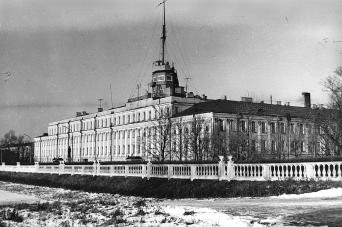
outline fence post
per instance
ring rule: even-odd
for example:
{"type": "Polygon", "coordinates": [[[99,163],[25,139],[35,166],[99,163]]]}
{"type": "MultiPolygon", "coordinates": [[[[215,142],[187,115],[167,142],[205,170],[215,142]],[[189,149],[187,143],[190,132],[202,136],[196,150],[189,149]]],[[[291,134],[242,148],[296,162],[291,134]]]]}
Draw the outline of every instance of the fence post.
{"type": "Polygon", "coordinates": [[[191,165],[190,167],[191,169],[191,173],[190,180],[193,181],[196,177],[196,165],[191,165]]]}
{"type": "Polygon", "coordinates": [[[81,170],[81,175],[85,175],[85,171],[83,170],[85,170],[85,166],[83,164],[81,170]]]}
{"type": "Polygon", "coordinates": [[[223,156],[219,156],[220,161],[218,163],[218,175],[219,181],[223,181],[221,180],[223,179],[225,174],[224,163],[223,158],[224,158],[223,156]]]}
{"type": "Polygon", "coordinates": [[[232,161],[232,156],[230,155],[228,156],[227,169],[227,180],[229,181],[235,178],[234,163],[233,159],[232,161]]]}
{"type": "Polygon", "coordinates": [[[146,176],[148,180],[150,179],[152,171],[152,164],[150,159],[148,159],[146,170],[146,176]]]}
{"type": "Polygon", "coordinates": [[[39,162],[35,162],[34,166],[35,168],[35,172],[38,172],[39,170],[39,162]]]}
{"type": "Polygon", "coordinates": [[[20,162],[16,162],[16,172],[21,172],[19,171],[20,169],[20,162]]]}
{"type": "Polygon", "coordinates": [[[142,165],[142,178],[143,180],[146,176],[146,171],[147,173],[146,168],[147,170],[147,165],[143,164],[142,165]]]}
{"type": "Polygon", "coordinates": [[[97,165],[96,161],[94,161],[93,166],[93,175],[94,177],[97,173],[97,165]]]}
{"type": "Polygon", "coordinates": [[[101,166],[99,159],[97,162],[96,169],[96,175],[100,175],[101,174],[101,170],[100,166],[101,166]]]}
{"type": "Polygon", "coordinates": [[[305,165],[306,175],[307,179],[315,179],[316,181],[315,177],[316,179],[314,168],[314,164],[310,163],[305,163],[305,165]]]}
{"type": "Polygon", "coordinates": [[[172,166],[171,165],[167,165],[168,171],[168,179],[172,178],[172,166]]]}
{"type": "Polygon", "coordinates": [[[59,161],[59,173],[57,174],[62,175],[60,174],[64,173],[64,168],[65,164],[64,161],[59,161]]]}
{"type": "Polygon", "coordinates": [[[129,166],[127,165],[125,165],[125,177],[126,179],[129,174],[129,166]]]}
{"type": "Polygon", "coordinates": [[[271,180],[271,178],[270,165],[264,164],[263,167],[263,176],[266,181],[271,180]]]}
{"type": "Polygon", "coordinates": [[[111,177],[114,176],[114,166],[112,165],[110,165],[109,173],[111,177]]]}

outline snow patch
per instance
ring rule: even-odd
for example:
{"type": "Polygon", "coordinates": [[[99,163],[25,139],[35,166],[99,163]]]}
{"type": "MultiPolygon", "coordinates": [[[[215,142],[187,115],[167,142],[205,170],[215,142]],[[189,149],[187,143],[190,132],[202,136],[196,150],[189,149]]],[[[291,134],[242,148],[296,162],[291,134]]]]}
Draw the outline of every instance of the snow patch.
{"type": "Polygon", "coordinates": [[[316,192],[299,194],[285,194],[278,196],[272,196],[269,198],[287,199],[304,199],[309,198],[307,199],[314,198],[329,198],[342,197],[342,188],[330,188],[332,189],[321,190],[316,192]]]}
{"type": "Polygon", "coordinates": [[[197,226],[229,226],[250,227],[260,227],[264,225],[254,221],[252,218],[250,219],[246,217],[240,217],[228,215],[209,208],[197,208],[182,206],[167,206],[163,208],[165,213],[169,214],[169,215],[178,219],[183,219],[186,224],[194,224],[197,226]]]}

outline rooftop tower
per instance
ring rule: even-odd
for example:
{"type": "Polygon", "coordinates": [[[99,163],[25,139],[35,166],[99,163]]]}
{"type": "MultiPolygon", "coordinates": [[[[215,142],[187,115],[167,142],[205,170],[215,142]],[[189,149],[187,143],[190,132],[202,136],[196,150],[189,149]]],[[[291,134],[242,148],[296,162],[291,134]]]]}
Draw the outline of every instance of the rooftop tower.
{"type": "Polygon", "coordinates": [[[152,80],[151,84],[152,92],[152,98],[155,99],[171,96],[185,97],[184,87],[179,86],[179,83],[177,73],[173,63],[170,65],[169,61],[166,60],[166,27],[165,4],[166,0],[162,0],[164,1],[159,4],[163,6],[163,22],[162,29],[161,44],[161,48],[160,59],[153,62],[152,80]]]}

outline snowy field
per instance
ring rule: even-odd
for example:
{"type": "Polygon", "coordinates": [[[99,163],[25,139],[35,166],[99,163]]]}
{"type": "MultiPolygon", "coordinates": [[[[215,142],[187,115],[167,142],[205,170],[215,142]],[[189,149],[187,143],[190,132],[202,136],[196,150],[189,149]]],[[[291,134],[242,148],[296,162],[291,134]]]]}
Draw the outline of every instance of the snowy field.
{"type": "Polygon", "coordinates": [[[11,197],[16,202],[15,194],[8,193],[9,192],[20,194],[20,198],[25,199],[22,203],[16,204],[10,203],[9,205],[3,204],[0,211],[2,220],[0,224],[4,224],[8,226],[110,226],[201,226],[205,227],[210,226],[239,226],[243,227],[258,226],[264,226],[252,220],[237,217],[206,208],[194,208],[187,206],[178,206],[170,205],[161,200],[150,198],[131,197],[118,195],[114,195],[103,193],[91,193],[54,188],[42,187],[4,182],[0,182],[0,190],[7,191],[4,193],[12,195],[5,201],[8,203],[11,197]]]}
{"type": "Polygon", "coordinates": [[[219,198],[198,200],[194,199],[166,200],[128,196],[114,195],[103,193],[90,193],[86,192],[19,184],[0,182],[0,226],[125,226],[220,226],[254,227],[265,226],[342,226],[342,188],[336,188],[298,195],[285,195],[262,198],[235,198],[231,199],[219,198]]]}
{"type": "Polygon", "coordinates": [[[333,188],[331,189],[323,190],[316,192],[297,195],[293,194],[287,195],[273,196],[261,198],[237,198],[229,199],[225,198],[207,199],[198,200],[194,199],[166,200],[160,203],[170,206],[181,207],[193,207],[193,209],[204,207],[218,211],[218,212],[227,214],[241,220],[250,220],[250,223],[256,223],[268,226],[342,226],[342,188],[333,188]]]}

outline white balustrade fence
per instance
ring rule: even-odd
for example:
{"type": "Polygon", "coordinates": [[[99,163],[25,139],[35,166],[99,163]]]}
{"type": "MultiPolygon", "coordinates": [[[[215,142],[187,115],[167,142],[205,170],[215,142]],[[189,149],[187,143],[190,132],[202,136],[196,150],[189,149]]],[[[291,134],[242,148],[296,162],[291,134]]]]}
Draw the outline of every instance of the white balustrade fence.
{"type": "Polygon", "coordinates": [[[15,165],[6,165],[3,162],[0,167],[0,171],[13,172],[39,173],[80,175],[107,176],[139,177],[144,178],[191,179],[189,180],[200,179],[222,180],[255,181],[265,181],[269,180],[273,181],[290,179],[299,180],[323,180],[342,181],[342,162],[318,162],[296,163],[281,163],[259,164],[235,164],[230,157],[227,163],[224,162],[222,156],[221,159],[217,164],[153,164],[149,162],[146,164],[132,164],[110,165],[103,165],[100,163],[95,163],[92,165],[68,165],[61,162],[57,165],[39,165],[39,162],[34,165],[20,165],[20,162],[15,165]]]}

